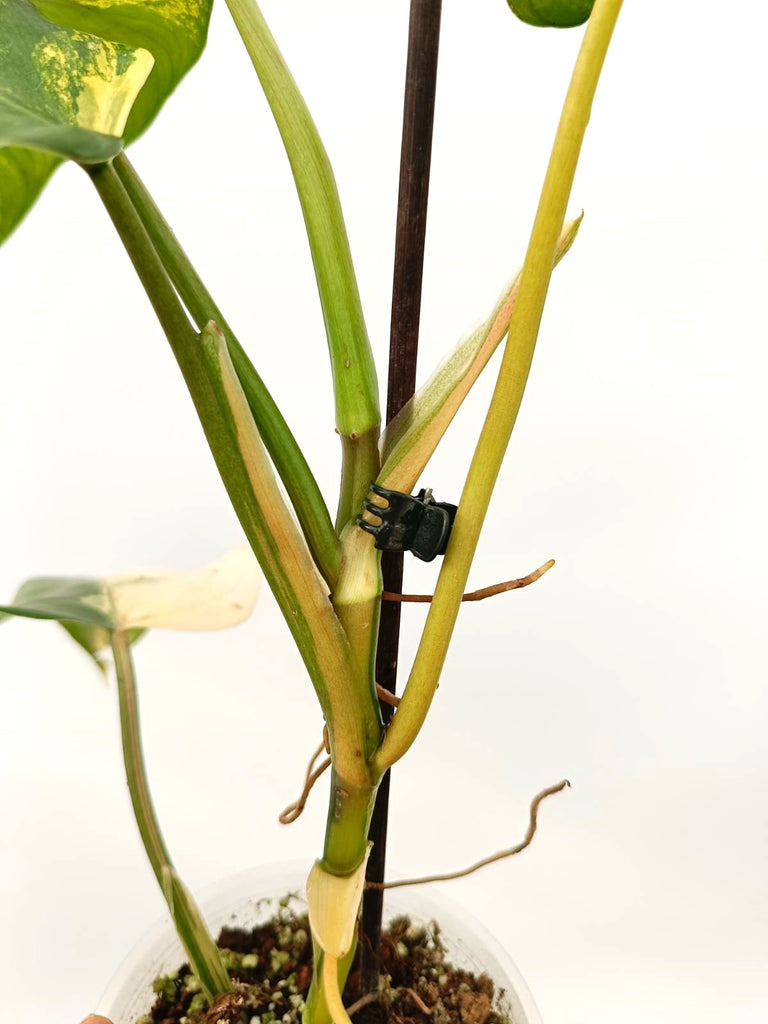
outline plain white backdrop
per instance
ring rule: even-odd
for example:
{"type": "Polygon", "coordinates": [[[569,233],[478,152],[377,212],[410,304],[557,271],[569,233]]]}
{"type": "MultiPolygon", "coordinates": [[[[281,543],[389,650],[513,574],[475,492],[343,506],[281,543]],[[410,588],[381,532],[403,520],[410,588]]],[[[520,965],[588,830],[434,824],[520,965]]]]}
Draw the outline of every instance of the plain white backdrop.
{"type": "MultiPolygon", "coordinates": [[[[504,942],[533,989],[546,1024],[754,1024],[768,1020],[768,826],[766,816],[766,380],[768,229],[764,12],[712,3],[626,2],[606,65],[572,198],[572,212],[587,211],[579,239],[553,281],[529,387],[471,578],[474,587],[526,573],[552,555],[558,566],[535,587],[464,609],[432,717],[393,780],[390,861],[417,873],[457,868],[519,839],[532,793],[567,774],[574,788],[543,806],[536,844],[522,856],[448,888],[504,942]]],[[[0,253],[2,303],[0,589],[5,601],[30,574],[102,574],[144,565],[196,569],[242,539],[164,339],[85,174],[61,169],[28,219],[0,253]]],[[[119,960],[164,908],[136,834],[123,781],[115,693],[57,626],[20,620],[4,624],[0,637],[2,694],[0,882],[2,991],[6,1017],[76,1024],[92,1007],[119,960]]],[[[297,200],[276,131],[223,4],[214,14],[208,51],[131,156],[283,408],[332,503],[338,460],[323,332],[297,200]]],[[[272,600],[265,592],[253,620],[228,634],[151,634],[137,649],[147,759],[157,806],[176,865],[193,889],[259,862],[315,858],[321,847],[326,791],[318,790],[300,822],[285,830],[276,815],[294,796],[322,724],[315,699],[272,600]]],[[[503,0],[445,0],[424,295],[421,377],[487,311],[522,258],[556,121],[581,34],[530,30],[513,20],[503,0]]],[[[385,367],[408,3],[404,0],[264,0],[263,9],[311,106],[335,166],[377,360],[385,367]]],[[[443,500],[457,500],[496,365],[449,433],[424,482],[443,500]]],[[[424,611],[406,608],[403,661],[412,656],[424,611]]],[[[426,590],[437,568],[410,564],[406,586],[426,590]]]]}

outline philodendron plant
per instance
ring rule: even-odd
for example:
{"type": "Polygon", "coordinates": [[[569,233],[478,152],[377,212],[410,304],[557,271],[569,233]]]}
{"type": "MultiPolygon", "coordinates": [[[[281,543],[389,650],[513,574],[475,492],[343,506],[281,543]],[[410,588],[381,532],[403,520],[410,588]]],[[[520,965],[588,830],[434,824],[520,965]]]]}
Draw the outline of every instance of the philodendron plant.
{"type": "Polygon", "coordinates": [[[191,577],[139,572],[105,579],[39,578],[28,581],[0,614],[58,620],[103,668],[110,648],[118,687],[124,754],[131,797],[144,845],[202,989],[209,999],[230,989],[230,980],[197,907],[172,866],[151,803],[141,755],[131,646],[147,628],[216,628],[240,622],[251,610],[257,588],[256,559],[294,638],[323,711],[332,774],[325,844],[308,881],[309,912],[315,951],[315,973],[304,1013],[308,1024],[349,1021],[340,998],[352,957],[369,845],[369,824],[378,787],[387,770],[406,753],[420,731],[435,693],[491,494],[521,404],[552,269],[574,241],[579,221],[565,222],[566,208],[593,97],[622,0],[508,0],[515,15],[533,26],[587,25],[555,140],[524,265],[489,314],[388,424],[382,429],[377,379],[339,199],[330,163],[312,118],[255,0],[226,0],[283,139],[301,204],[325,323],[335,398],[335,426],[342,443],[338,504],[333,518],[311,470],[273,398],[124,152],[153,121],[161,105],[203,51],[212,0],[0,0],[0,242],[15,229],[60,161],[72,160],[85,170],[126,248],[181,370],[224,484],[250,547],[191,577]],[[374,674],[381,595],[380,550],[411,550],[422,558],[444,557],[426,623],[398,708],[385,728],[374,674]],[[458,508],[410,494],[473,383],[505,338],[501,369],[458,508]]]}

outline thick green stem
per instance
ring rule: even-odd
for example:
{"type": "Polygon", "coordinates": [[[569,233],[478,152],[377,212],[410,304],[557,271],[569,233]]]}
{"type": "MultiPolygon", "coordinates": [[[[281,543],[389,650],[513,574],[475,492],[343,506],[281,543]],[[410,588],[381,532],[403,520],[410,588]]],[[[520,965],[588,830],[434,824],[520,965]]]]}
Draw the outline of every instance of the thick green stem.
{"type": "MultiPolygon", "coordinates": [[[[344,877],[349,876],[361,866],[367,852],[369,827],[376,795],[376,786],[356,787],[349,785],[334,769],[332,773],[329,809],[322,867],[326,872],[344,877]]],[[[313,977],[304,1015],[304,1024],[330,1024],[331,1018],[326,992],[327,982],[323,952],[315,942],[315,957],[313,977]]],[[[354,958],[354,945],[338,964],[338,989],[343,991],[347,976],[354,958]]]]}
{"type": "Polygon", "coordinates": [[[129,792],[142,841],[150,863],[168,904],[170,912],[193,969],[209,999],[231,990],[230,980],[214,941],[193,898],[176,874],[162,836],[151,799],[141,745],[138,703],[135,678],[128,639],[124,633],[117,631],[112,634],[112,645],[118,688],[122,745],[129,792]]]}
{"type": "Polygon", "coordinates": [[[371,482],[376,480],[380,472],[379,431],[378,425],[363,435],[350,437],[342,435],[342,477],[336,521],[336,530],[340,534],[351,524],[362,510],[361,505],[368,492],[371,482]]]}
{"type": "MultiPolygon", "coordinates": [[[[382,585],[380,566],[380,553],[374,546],[373,538],[358,527],[356,523],[351,523],[342,534],[342,561],[338,582],[331,595],[333,606],[345,630],[357,672],[366,682],[372,705],[378,708],[378,700],[375,695],[374,667],[382,585]]],[[[381,735],[377,735],[372,746],[366,752],[366,758],[370,757],[378,746],[381,735]]],[[[381,723],[377,716],[380,733],[381,723]]]]}
{"type": "Polygon", "coordinates": [[[230,356],[257,426],[290,499],[312,554],[330,587],[335,582],[340,560],[340,548],[325,501],[301,450],[275,402],[157,206],[125,154],[121,153],[114,161],[113,165],[170,279],[197,326],[201,331],[209,321],[215,321],[225,336],[230,356]]]}
{"type": "Polygon", "coordinates": [[[363,860],[367,847],[367,833],[377,787],[356,787],[349,784],[334,769],[332,773],[330,795],[323,860],[323,867],[332,874],[347,875],[354,871],[363,860]]]}
{"type": "MultiPolygon", "coordinates": [[[[374,672],[381,589],[380,556],[374,547],[372,538],[352,522],[342,533],[342,561],[337,584],[332,594],[333,606],[349,640],[350,654],[361,699],[367,699],[370,724],[366,726],[363,755],[367,763],[381,743],[382,720],[374,682],[374,672]]],[[[348,877],[362,865],[368,848],[368,833],[376,795],[376,785],[358,786],[351,784],[335,766],[332,775],[322,868],[330,874],[348,877]]],[[[313,982],[308,996],[303,1024],[329,1024],[342,1018],[337,994],[343,990],[356,951],[354,946],[334,965],[326,961],[324,952],[315,940],[313,982]],[[329,990],[329,980],[335,976],[337,983],[329,990]]]]}
{"type": "Polygon", "coordinates": [[[465,484],[453,530],[423,634],[403,698],[373,764],[375,774],[381,774],[408,750],[424,722],[438,683],[480,533],[497,475],[516,419],[527,380],[552,270],[558,237],[561,230],[580,151],[601,69],[621,6],[621,0],[596,0],[572,77],[550,159],[522,273],[498,381],[465,484]]]}

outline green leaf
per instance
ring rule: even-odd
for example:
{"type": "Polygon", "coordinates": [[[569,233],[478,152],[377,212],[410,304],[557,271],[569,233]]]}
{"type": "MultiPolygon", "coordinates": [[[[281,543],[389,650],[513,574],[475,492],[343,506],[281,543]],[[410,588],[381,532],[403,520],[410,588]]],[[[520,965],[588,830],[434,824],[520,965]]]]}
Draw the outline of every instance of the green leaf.
{"type": "Polygon", "coordinates": [[[122,147],[121,138],[130,109],[152,68],[153,58],[147,50],[105,40],[90,34],[60,27],[44,17],[26,0],[0,0],[0,146],[32,147],[83,162],[100,162],[112,158],[122,147]]]}
{"type": "Polygon", "coordinates": [[[519,19],[528,24],[539,27],[549,27],[566,28],[579,26],[588,20],[595,0],[508,0],[509,6],[519,19]]]}
{"type": "Polygon", "coordinates": [[[79,622],[59,620],[59,623],[79,646],[83,648],[101,670],[106,674],[109,662],[103,657],[102,652],[109,647],[112,634],[109,630],[79,622]]]}
{"type": "MultiPolygon", "coordinates": [[[[409,493],[412,489],[471,388],[507,333],[520,282],[519,273],[506,288],[489,317],[462,341],[388,425],[382,438],[382,469],[377,481],[383,487],[409,493]]],[[[565,225],[559,239],[555,254],[555,266],[569,250],[575,239],[582,219],[582,215],[565,225]]]]}
{"type": "MultiPolygon", "coordinates": [[[[87,161],[109,159],[148,127],[171,92],[200,55],[205,45],[212,0],[0,0],[0,225],[0,245],[28,211],[58,163],[58,157],[19,146],[49,149],[61,156],[87,161]],[[93,106],[81,101],[80,121],[63,120],[61,136],[51,141],[27,130],[25,137],[7,137],[3,97],[9,104],[8,83],[16,89],[30,80],[29,68],[35,48],[50,37],[58,40],[66,53],[85,49],[93,54],[120,54],[122,62],[131,54],[146,65],[147,81],[120,110],[104,140],[106,107],[90,122],[93,106]],[[81,132],[73,143],[73,123],[81,132]]],[[[77,94],[77,86],[84,76],[80,63],[62,68],[52,62],[48,68],[49,85],[53,79],[53,98],[59,97],[65,113],[71,113],[74,99],[88,100],[94,91],[77,94]]],[[[100,103],[104,100],[109,84],[98,76],[100,103]]],[[[105,56],[100,56],[99,72],[103,71],[105,56]]]]}
{"type": "Polygon", "coordinates": [[[144,48],[152,54],[154,66],[128,117],[123,137],[126,144],[131,142],[148,127],[179,82],[200,57],[205,46],[213,0],[34,0],[35,7],[50,20],[60,25],[122,43],[134,48],[144,48]]]}
{"type": "Polygon", "coordinates": [[[8,147],[0,150],[0,246],[10,235],[27,212],[34,204],[53,172],[60,163],[60,159],[48,153],[26,149],[8,147]]]}
{"type": "Polygon", "coordinates": [[[108,630],[114,629],[114,619],[105,585],[102,580],[85,577],[36,577],[27,581],[21,586],[10,605],[0,605],[0,614],[34,618],[72,621],[108,630]]]}
{"type": "Polygon", "coordinates": [[[113,618],[108,595],[104,581],[83,577],[38,577],[26,581],[17,592],[12,604],[0,606],[0,622],[11,616],[17,616],[58,621],[70,635],[93,659],[103,672],[107,666],[99,653],[110,645],[113,618]]]}
{"type": "MultiPolygon", "coordinates": [[[[79,646],[83,648],[105,675],[109,666],[108,660],[103,657],[103,653],[111,644],[113,633],[100,627],[78,622],[59,620],[59,623],[79,646]]],[[[142,629],[131,629],[124,631],[127,641],[130,646],[138,641],[148,630],[142,629]]]]}

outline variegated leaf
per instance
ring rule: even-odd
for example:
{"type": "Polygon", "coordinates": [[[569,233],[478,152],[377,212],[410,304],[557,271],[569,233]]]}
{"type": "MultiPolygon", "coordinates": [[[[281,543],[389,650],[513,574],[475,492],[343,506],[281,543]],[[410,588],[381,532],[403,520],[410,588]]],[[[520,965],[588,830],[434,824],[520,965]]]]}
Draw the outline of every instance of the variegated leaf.
{"type": "Polygon", "coordinates": [[[0,243],[6,239],[33,204],[62,156],[87,162],[108,159],[145,130],[182,77],[200,56],[205,44],[212,0],[0,0],[0,243]],[[115,81],[108,81],[111,53],[120,69],[130,53],[143,54],[131,71],[133,85],[142,61],[149,76],[142,88],[118,102],[106,98],[115,81]],[[50,111],[51,102],[65,120],[57,131],[50,125],[45,132],[24,109],[12,117],[9,107],[19,89],[26,91],[50,111]],[[37,85],[29,74],[43,53],[43,73],[37,85]],[[85,66],[97,69],[86,74],[80,56],[85,51],[85,66]]]}
{"type": "Polygon", "coordinates": [[[157,570],[137,571],[110,576],[102,579],[81,577],[35,577],[23,583],[11,604],[0,606],[0,621],[10,616],[56,620],[103,667],[99,652],[110,645],[112,631],[121,630],[133,642],[149,628],[162,628],[178,630],[216,630],[238,625],[250,616],[257,600],[261,577],[256,560],[249,548],[244,546],[229,553],[212,565],[195,572],[157,570]]]}

